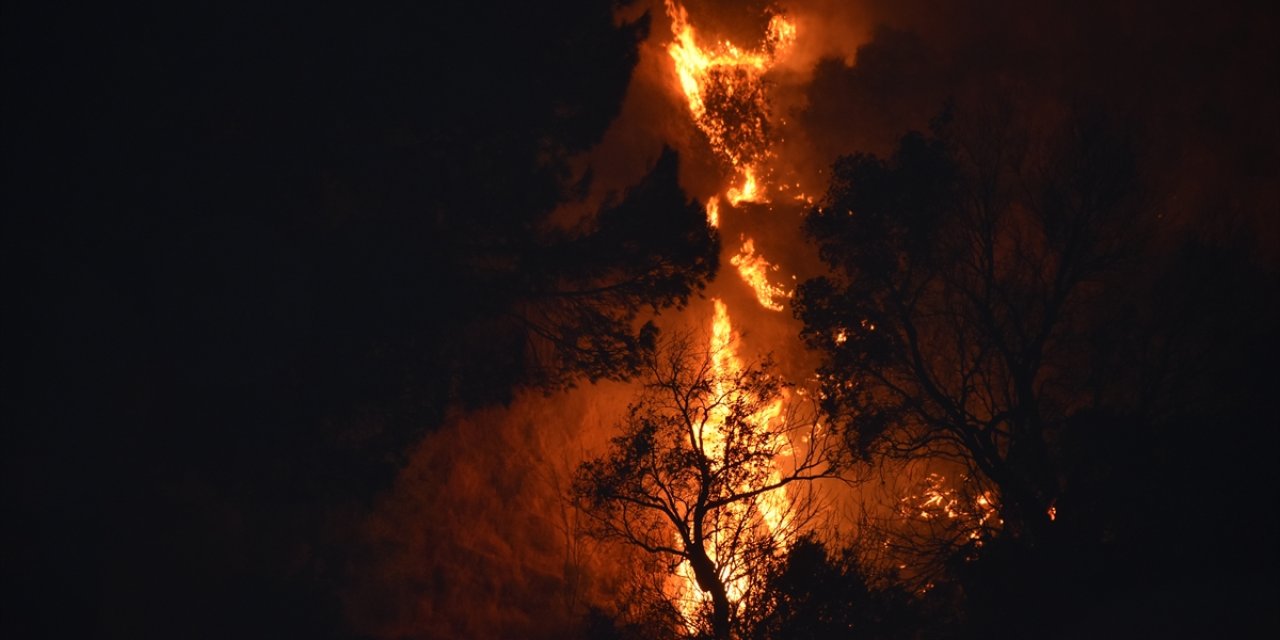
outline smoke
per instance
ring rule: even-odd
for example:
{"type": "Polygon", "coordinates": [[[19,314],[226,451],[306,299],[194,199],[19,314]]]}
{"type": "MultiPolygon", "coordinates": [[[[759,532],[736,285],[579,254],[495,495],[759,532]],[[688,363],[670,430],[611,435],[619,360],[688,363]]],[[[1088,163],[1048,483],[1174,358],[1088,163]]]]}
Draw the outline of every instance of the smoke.
{"type": "Polygon", "coordinates": [[[419,445],[390,493],[382,498],[365,524],[365,558],[355,569],[357,584],[347,598],[348,617],[358,630],[378,637],[473,638],[488,637],[557,638],[572,634],[580,624],[585,605],[610,606],[611,563],[598,563],[596,547],[581,534],[577,515],[565,498],[572,473],[586,452],[603,447],[611,424],[632,394],[625,384],[604,383],[553,396],[522,393],[510,407],[459,414],[419,445]]]}

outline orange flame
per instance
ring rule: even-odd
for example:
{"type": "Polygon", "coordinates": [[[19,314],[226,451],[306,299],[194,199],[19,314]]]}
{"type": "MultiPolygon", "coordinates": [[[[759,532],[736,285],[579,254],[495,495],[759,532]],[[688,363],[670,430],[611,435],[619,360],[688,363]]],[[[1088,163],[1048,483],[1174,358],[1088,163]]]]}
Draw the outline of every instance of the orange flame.
{"type": "Polygon", "coordinates": [[[722,41],[713,47],[700,46],[695,28],[690,24],[687,10],[673,0],[665,0],[665,10],[671,21],[673,40],[667,48],[695,124],[706,136],[713,150],[731,165],[743,186],[730,191],[728,198],[731,203],[766,201],[764,191],[757,181],[757,165],[770,155],[768,134],[769,107],[764,90],[763,75],[772,68],[778,56],[788,50],[796,38],[796,26],[781,15],[772,15],[763,46],[758,50],[746,51],[728,41],[722,41]]]}
{"type": "MultiPolygon", "coordinates": [[[[665,10],[671,21],[673,39],[667,48],[695,124],[706,135],[712,149],[733,167],[735,185],[725,190],[724,199],[735,207],[743,202],[768,203],[768,188],[760,179],[760,166],[771,154],[767,128],[769,112],[762,77],[774,64],[779,55],[789,49],[796,39],[796,25],[780,14],[771,17],[764,44],[759,50],[745,51],[727,40],[714,47],[703,47],[684,7],[673,0],[665,0],[665,10]]],[[[769,310],[782,311],[789,292],[768,282],[767,272],[777,268],[755,253],[753,243],[748,239],[739,255],[731,259],[742,277],[753,289],[760,304],[769,310]]],[[[707,202],[708,222],[715,227],[720,227],[720,198],[714,197],[707,202]]]]}
{"type": "Polygon", "coordinates": [[[742,169],[743,181],[742,188],[732,187],[726,192],[726,197],[732,205],[736,206],[741,202],[762,202],[763,196],[755,176],[755,167],[747,166],[742,169]]]}
{"type": "Polygon", "coordinates": [[[740,252],[730,260],[731,264],[737,268],[741,277],[754,291],[758,302],[765,308],[776,311],[782,311],[784,307],[783,303],[792,293],[771,283],[768,278],[768,271],[776,271],[778,267],[769,263],[763,256],[756,254],[753,239],[747,237],[743,242],[740,252]]]}
{"type": "MultiPolygon", "coordinates": [[[[713,297],[714,312],[709,343],[712,368],[717,387],[712,392],[718,396],[731,395],[735,391],[724,386],[733,374],[740,372],[744,365],[737,353],[735,345],[737,338],[725,302],[713,297]]],[[[708,596],[698,588],[695,575],[689,561],[684,561],[677,567],[674,591],[686,620],[691,620],[698,607],[708,596]]],[[[790,505],[785,491],[778,489],[758,495],[754,500],[762,519],[770,534],[777,533],[783,525],[790,505]]],[[[724,429],[728,408],[723,406],[721,412],[712,416],[712,429],[702,434],[704,446],[708,455],[718,457],[723,455],[726,439],[724,429]]],[[[782,415],[783,399],[779,398],[749,418],[758,425],[768,426],[782,415]]],[[[746,576],[741,576],[725,584],[730,601],[739,602],[747,589],[746,576]]],[[[738,516],[745,517],[747,504],[733,504],[728,507],[738,516]]],[[[773,485],[781,480],[781,473],[775,468],[769,475],[767,482],[773,485]]],[[[718,555],[722,550],[714,543],[707,553],[713,560],[719,562],[718,555]]]]}
{"type": "Polygon", "coordinates": [[[708,199],[705,208],[709,226],[718,228],[719,224],[719,199],[717,196],[713,196],[708,199]]]}
{"type": "MultiPolygon", "coordinates": [[[[734,207],[743,202],[768,202],[768,187],[761,181],[763,164],[772,154],[769,134],[769,109],[763,76],[796,39],[796,26],[782,15],[772,15],[763,45],[755,50],[745,50],[726,40],[707,46],[699,43],[698,34],[690,22],[687,10],[675,0],[664,0],[674,38],[667,48],[695,126],[706,136],[712,151],[732,168],[731,182],[736,185],[726,190],[722,198],[734,207]]],[[[714,313],[711,325],[710,348],[715,379],[725,381],[744,367],[735,350],[735,337],[727,306],[719,299],[713,299],[714,313]]],[[[766,308],[782,311],[778,298],[785,299],[790,294],[768,282],[767,273],[777,268],[755,253],[753,240],[747,239],[739,255],[731,260],[766,308]]],[[[774,534],[782,527],[790,503],[785,491],[771,491],[754,499],[765,526],[774,534]]],[[[687,620],[705,597],[697,587],[692,569],[686,561],[678,569],[675,591],[687,620]]],[[[725,415],[711,416],[715,427],[703,438],[709,454],[725,447],[725,415]]],[[[768,426],[781,415],[784,401],[780,398],[751,418],[757,424],[768,426]]],[[[706,203],[708,224],[719,228],[721,197],[713,196],[706,203]]],[[[746,588],[745,579],[735,579],[726,585],[731,601],[739,601],[746,588]]],[[[775,467],[768,481],[778,482],[781,473],[775,467]]],[[[733,390],[718,388],[713,391],[721,396],[733,390]]],[[[707,550],[714,560],[718,550],[707,550]]],[[[745,512],[747,505],[737,505],[745,512]]]]}

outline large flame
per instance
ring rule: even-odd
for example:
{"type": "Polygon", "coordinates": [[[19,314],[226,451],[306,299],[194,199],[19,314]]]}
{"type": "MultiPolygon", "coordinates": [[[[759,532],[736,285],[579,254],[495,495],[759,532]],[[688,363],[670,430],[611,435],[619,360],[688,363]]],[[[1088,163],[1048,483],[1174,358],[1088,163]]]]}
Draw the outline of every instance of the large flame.
{"type": "Polygon", "coordinates": [[[745,50],[726,40],[707,47],[702,45],[684,7],[673,0],[666,0],[665,7],[671,22],[673,38],[668,50],[695,125],[706,135],[712,149],[733,168],[734,182],[742,185],[730,191],[727,198],[732,204],[767,201],[767,194],[759,182],[760,166],[770,155],[769,108],[763,77],[774,65],[779,56],[788,50],[796,38],[795,25],[782,15],[772,15],[764,44],[756,50],[745,50]]]}
{"type": "MultiPolygon", "coordinates": [[[[763,163],[772,156],[772,141],[769,119],[770,112],[764,76],[790,48],[796,39],[796,25],[780,14],[771,17],[764,43],[755,50],[746,50],[726,40],[710,46],[701,44],[685,8],[673,0],[666,0],[665,6],[674,38],[668,48],[680,86],[695,125],[705,134],[713,151],[731,167],[730,187],[726,189],[723,200],[734,206],[747,202],[757,203],[768,202],[769,186],[764,179],[763,163]]],[[[752,239],[747,238],[741,253],[731,261],[747,284],[753,288],[761,305],[770,310],[781,311],[789,293],[770,283],[766,274],[777,268],[755,253],[752,239]]],[[[708,222],[718,228],[720,221],[720,199],[717,195],[707,201],[708,222]]]]}
{"type": "MultiPolygon", "coordinates": [[[[716,387],[711,391],[715,396],[729,397],[738,392],[725,386],[734,374],[742,371],[744,364],[736,350],[737,339],[726,304],[718,298],[713,298],[714,314],[712,319],[709,346],[716,387]]],[[[686,560],[678,566],[673,590],[686,620],[692,621],[698,607],[709,600],[709,595],[700,591],[692,566],[686,560]]],[[[785,490],[780,488],[756,496],[753,501],[768,535],[779,535],[785,522],[790,503],[785,490]]],[[[727,436],[723,431],[728,414],[728,407],[721,407],[720,411],[712,416],[710,422],[712,428],[701,434],[705,453],[714,458],[722,456],[727,436]]],[[[778,398],[749,418],[756,424],[767,428],[782,416],[784,398],[778,398]]],[[[735,603],[741,600],[748,586],[745,574],[727,579],[725,586],[729,599],[735,603]]],[[[721,549],[718,540],[711,540],[711,547],[706,550],[713,561],[727,570],[733,559],[721,557],[728,549],[721,549]]],[[[749,504],[735,503],[728,506],[734,517],[746,518],[749,504]]],[[[781,481],[781,475],[775,466],[766,481],[769,485],[781,481]]]]}
{"type": "MultiPolygon", "coordinates": [[[[673,39],[667,49],[694,124],[705,135],[713,152],[729,167],[728,186],[721,195],[709,198],[706,204],[709,225],[720,227],[723,202],[735,207],[745,202],[767,203],[770,191],[764,166],[773,153],[765,75],[796,40],[796,26],[782,15],[772,15],[763,45],[748,51],[726,40],[711,44],[701,43],[685,8],[674,0],[665,0],[666,12],[671,21],[673,39]]],[[[790,293],[769,283],[768,272],[778,269],[756,252],[753,239],[744,237],[741,253],[730,260],[764,307],[779,312],[790,293]]],[[[727,304],[715,297],[709,348],[715,377],[722,385],[745,366],[736,351],[736,339],[727,304]]],[[[785,490],[775,490],[755,497],[754,505],[769,536],[780,534],[791,504],[785,490]]],[[[699,589],[691,566],[686,562],[679,565],[673,590],[688,621],[709,596],[699,589]]],[[[710,433],[703,433],[705,451],[712,456],[725,447],[724,423],[728,413],[712,417],[710,433]]],[[[750,418],[759,425],[770,426],[782,415],[783,399],[778,399],[750,418]]],[[[730,601],[739,602],[747,589],[746,578],[724,575],[730,601]]],[[[734,564],[734,559],[720,557],[729,550],[712,541],[707,553],[724,568],[734,564]]],[[[740,504],[733,515],[745,517],[750,505],[740,504]]],[[[778,482],[782,476],[775,466],[767,482],[778,482]]],[[[719,388],[712,391],[718,395],[732,393],[731,389],[719,388]]]]}

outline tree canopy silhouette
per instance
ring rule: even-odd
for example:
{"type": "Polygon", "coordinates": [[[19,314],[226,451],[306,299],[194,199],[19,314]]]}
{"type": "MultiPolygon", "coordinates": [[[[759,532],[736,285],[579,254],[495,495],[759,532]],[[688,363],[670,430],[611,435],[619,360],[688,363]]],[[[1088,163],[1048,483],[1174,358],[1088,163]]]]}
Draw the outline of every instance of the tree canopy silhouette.
{"type": "Polygon", "coordinates": [[[982,491],[993,487],[1002,525],[976,550],[926,526],[903,540],[934,557],[930,582],[956,598],[946,606],[962,623],[947,632],[957,637],[1067,637],[1139,634],[1158,617],[1171,637],[1219,634],[1226,618],[1236,628],[1277,625],[1245,583],[1227,576],[1252,563],[1274,566],[1274,548],[1257,537],[1276,530],[1273,510],[1257,510],[1263,463],[1247,432],[1272,410],[1260,388],[1274,382],[1275,336],[1265,327],[1275,323],[1275,271],[1237,249],[1249,243],[1205,238],[1203,228],[1162,225],[1140,163],[1139,128],[1102,112],[1073,112],[1050,131],[1030,128],[1017,110],[998,107],[990,112],[945,113],[928,133],[908,133],[891,156],[849,155],[838,160],[826,200],[806,217],[805,228],[831,273],[800,285],[795,305],[806,343],[820,354],[823,406],[861,456],[960,462],[982,491]],[[1068,607],[1088,614],[1058,629],[1046,629],[1043,622],[1068,607]],[[1214,517],[1187,517],[1190,504],[1214,504],[1214,517]]]}
{"type": "MultiPolygon", "coordinates": [[[[523,373],[524,383],[553,388],[572,384],[575,377],[625,379],[638,372],[645,357],[654,349],[657,329],[651,319],[635,327],[644,308],[654,315],[666,308],[680,308],[713,277],[718,267],[719,237],[707,223],[703,206],[687,198],[677,183],[678,165],[676,153],[668,148],[650,174],[622,197],[606,204],[600,213],[576,230],[531,233],[514,248],[512,243],[480,247],[467,258],[496,281],[488,289],[493,297],[510,296],[501,313],[512,322],[500,327],[485,325],[459,357],[474,358],[478,350],[486,353],[487,367],[523,373]],[[515,340],[519,348],[504,350],[507,340],[515,340]]],[[[492,378],[475,381],[484,385],[492,378]]]]}
{"type": "Polygon", "coordinates": [[[795,306],[807,344],[824,356],[820,373],[828,412],[847,428],[857,449],[906,456],[938,455],[959,460],[1000,489],[1002,515],[1011,534],[1032,536],[1047,522],[1060,489],[1054,445],[1067,418],[1090,401],[1083,391],[1090,366],[1087,353],[1091,304],[1105,275],[1128,255],[1138,214],[1139,192],[1133,151],[1122,131],[1102,117],[1081,117],[1047,141],[1006,122],[1009,113],[998,110],[960,123],[941,117],[930,134],[908,133],[890,159],[860,154],[838,160],[826,200],[806,217],[805,228],[832,273],[801,284],[795,306]]]}

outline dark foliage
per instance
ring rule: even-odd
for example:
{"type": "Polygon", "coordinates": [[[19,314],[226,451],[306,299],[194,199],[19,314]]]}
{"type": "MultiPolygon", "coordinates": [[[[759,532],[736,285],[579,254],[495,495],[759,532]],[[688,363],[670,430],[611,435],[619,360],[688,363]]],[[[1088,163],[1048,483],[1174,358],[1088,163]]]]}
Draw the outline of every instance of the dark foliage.
{"type": "Polygon", "coordinates": [[[908,134],[890,160],[860,154],[838,161],[826,202],[808,216],[805,228],[834,274],[802,284],[796,306],[808,344],[824,354],[823,379],[827,410],[849,428],[851,443],[859,450],[909,456],[932,455],[957,456],[1001,488],[1004,518],[1013,531],[1033,536],[1059,492],[1052,445],[1069,410],[1082,402],[1080,375],[1093,364],[1080,356],[1086,333],[1084,318],[1097,289],[1125,254],[1135,214],[1136,186],[1132,155],[1122,135],[1106,121],[1081,120],[1044,151],[1029,150],[1023,133],[983,121],[975,135],[956,138],[940,120],[934,135],[908,134]]]}
{"type": "Polygon", "coordinates": [[[791,547],[786,554],[771,565],[760,598],[751,603],[753,616],[748,637],[760,640],[788,639],[801,640],[848,639],[887,640],[895,638],[913,638],[924,632],[930,637],[939,637],[941,613],[931,602],[893,585],[866,575],[858,563],[853,548],[833,557],[825,545],[811,538],[804,538],[791,547]]]}
{"type": "MultiPolygon", "coordinates": [[[[637,331],[632,328],[641,312],[681,307],[716,273],[719,248],[718,237],[707,225],[703,206],[688,200],[677,183],[678,163],[674,151],[666,150],[650,175],[619,201],[607,204],[587,229],[561,234],[514,265],[509,276],[518,278],[517,301],[509,313],[527,331],[527,349],[514,351],[518,361],[504,360],[510,368],[522,364],[528,353],[528,380],[549,388],[571,383],[573,375],[584,375],[593,381],[602,378],[624,379],[637,373],[655,347],[656,327],[648,321],[637,331]]],[[[503,354],[492,354],[502,362],[503,354]]]]}
{"type": "Polygon", "coordinates": [[[984,546],[939,556],[946,588],[958,595],[945,616],[955,621],[941,637],[1028,638],[1243,635],[1277,627],[1274,583],[1255,580],[1256,572],[1275,569],[1276,514],[1267,507],[1264,451],[1255,445],[1275,415],[1264,388],[1275,387],[1274,367],[1277,275],[1243,253],[1199,239],[1163,236],[1140,195],[1139,159],[1130,149],[1134,129],[1092,114],[1075,120],[1043,147],[1000,117],[956,134],[956,123],[941,122],[932,135],[908,134],[890,159],[854,155],[838,162],[828,199],[805,223],[833,275],[803,283],[796,303],[808,343],[822,354],[826,410],[847,428],[850,444],[864,455],[957,457],[999,489],[1004,530],[984,546]]]}

